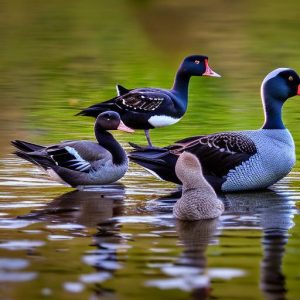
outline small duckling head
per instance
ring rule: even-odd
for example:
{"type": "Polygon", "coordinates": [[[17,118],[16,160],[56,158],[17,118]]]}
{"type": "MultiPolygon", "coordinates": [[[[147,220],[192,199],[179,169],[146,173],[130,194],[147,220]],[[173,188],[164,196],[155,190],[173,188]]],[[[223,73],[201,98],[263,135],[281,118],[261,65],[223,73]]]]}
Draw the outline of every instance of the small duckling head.
{"type": "Polygon", "coordinates": [[[197,157],[191,153],[187,152],[183,152],[179,157],[176,164],[175,169],[176,174],[178,178],[182,183],[184,188],[196,188],[201,186],[203,181],[204,181],[208,184],[203,176],[202,169],[201,165],[197,157]]]}

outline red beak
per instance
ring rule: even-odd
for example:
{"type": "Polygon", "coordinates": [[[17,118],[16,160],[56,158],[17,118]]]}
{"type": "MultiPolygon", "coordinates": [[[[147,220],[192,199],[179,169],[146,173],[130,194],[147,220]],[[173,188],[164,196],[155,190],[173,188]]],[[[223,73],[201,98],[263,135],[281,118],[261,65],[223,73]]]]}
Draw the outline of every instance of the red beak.
{"type": "Polygon", "coordinates": [[[215,72],[210,68],[208,64],[208,60],[206,58],[205,60],[205,65],[206,69],[204,73],[201,75],[204,76],[218,77],[222,77],[219,74],[215,72]]]}
{"type": "Polygon", "coordinates": [[[300,85],[299,83],[297,91],[297,95],[300,95],[300,85]]]}
{"type": "Polygon", "coordinates": [[[135,131],[129,127],[127,127],[120,119],[120,123],[117,129],[123,131],[127,132],[132,133],[135,131]]]}

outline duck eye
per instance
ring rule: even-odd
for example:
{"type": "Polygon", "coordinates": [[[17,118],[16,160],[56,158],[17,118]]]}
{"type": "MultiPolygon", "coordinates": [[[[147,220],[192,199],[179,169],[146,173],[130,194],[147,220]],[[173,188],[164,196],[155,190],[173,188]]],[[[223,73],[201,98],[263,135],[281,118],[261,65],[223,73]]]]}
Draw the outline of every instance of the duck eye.
{"type": "Polygon", "coordinates": [[[288,79],[289,81],[293,81],[294,80],[293,76],[289,76],[288,79]]]}
{"type": "Polygon", "coordinates": [[[199,60],[195,60],[194,62],[195,64],[199,64],[201,62],[199,60]]]}

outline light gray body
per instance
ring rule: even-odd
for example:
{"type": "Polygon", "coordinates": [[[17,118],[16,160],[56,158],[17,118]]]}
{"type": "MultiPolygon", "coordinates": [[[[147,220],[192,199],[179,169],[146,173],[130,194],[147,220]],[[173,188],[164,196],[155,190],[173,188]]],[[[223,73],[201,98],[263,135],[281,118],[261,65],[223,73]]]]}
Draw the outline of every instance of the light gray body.
{"type": "Polygon", "coordinates": [[[252,157],[234,169],[229,171],[226,180],[222,185],[222,191],[228,192],[246,190],[263,189],[272,185],[284,177],[290,172],[296,161],[294,141],[288,129],[261,129],[259,130],[240,131],[240,133],[250,138],[254,141],[257,151],[252,157]]]}
{"type": "MultiPolygon", "coordinates": [[[[122,149],[124,153],[124,162],[119,165],[114,164],[111,153],[99,144],[89,141],[76,141],[72,142],[67,142],[62,145],[68,149],[72,148],[80,154],[78,160],[82,160],[82,166],[86,166],[90,171],[86,172],[76,171],[61,167],[52,168],[55,172],[65,184],[74,186],[95,185],[101,185],[115,182],[124,176],[128,168],[128,159],[125,151],[122,149]]],[[[58,180],[56,177],[48,173],[53,179],[58,180]]]]}

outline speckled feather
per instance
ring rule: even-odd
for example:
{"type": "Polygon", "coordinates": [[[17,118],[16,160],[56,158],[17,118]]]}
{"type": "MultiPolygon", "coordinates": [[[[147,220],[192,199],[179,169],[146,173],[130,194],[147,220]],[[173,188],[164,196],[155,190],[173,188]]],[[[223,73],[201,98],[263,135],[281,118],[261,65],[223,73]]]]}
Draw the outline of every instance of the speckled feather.
{"type": "Polygon", "coordinates": [[[188,151],[196,155],[202,166],[205,177],[213,185],[216,190],[229,191],[236,191],[262,189],[271,186],[290,172],[295,163],[295,147],[293,139],[290,133],[285,127],[282,120],[282,108],[287,99],[300,94],[300,77],[293,69],[285,68],[280,68],[272,71],[266,76],[261,85],[261,96],[264,110],[265,120],[261,129],[244,131],[224,132],[202,136],[191,137],[181,140],[170,146],[158,149],[145,149],[133,146],[136,150],[130,153],[129,157],[137,163],[154,172],[162,179],[178,183],[178,179],[174,171],[175,165],[179,155],[184,151],[188,151]]]}
{"type": "Polygon", "coordinates": [[[221,152],[226,152],[234,154],[237,153],[243,153],[252,155],[256,153],[256,147],[254,141],[246,136],[239,132],[226,132],[222,133],[219,133],[202,136],[194,137],[189,138],[178,141],[173,145],[168,148],[181,151],[183,148],[187,151],[195,146],[199,147],[201,145],[209,147],[217,150],[221,152]]]}
{"type": "Polygon", "coordinates": [[[154,89],[149,91],[141,89],[137,89],[117,98],[115,102],[117,106],[121,109],[133,109],[139,112],[149,112],[154,111],[159,108],[162,104],[164,102],[172,101],[171,97],[166,94],[164,94],[160,91],[154,89]]]}

